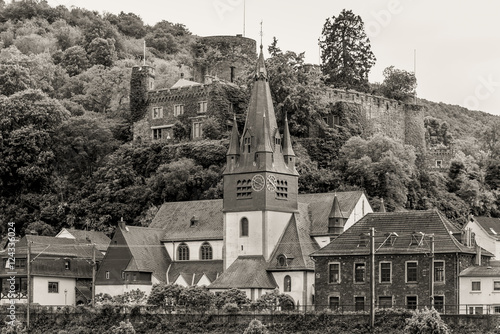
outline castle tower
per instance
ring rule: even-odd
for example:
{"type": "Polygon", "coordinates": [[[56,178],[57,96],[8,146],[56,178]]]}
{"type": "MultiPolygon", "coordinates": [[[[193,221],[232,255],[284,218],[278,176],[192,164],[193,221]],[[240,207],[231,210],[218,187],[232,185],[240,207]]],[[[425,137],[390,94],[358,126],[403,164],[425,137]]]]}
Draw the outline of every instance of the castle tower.
{"type": "Polygon", "coordinates": [[[231,142],[227,155],[227,166],[224,172],[224,196],[223,205],[224,217],[225,269],[239,256],[262,256],[267,260],[293,213],[297,212],[298,174],[295,168],[295,156],[291,144],[287,120],[285,124],[283,143],[278,129],[261,45],[261,50],[257,63],[245,126],[240,140],[238,135],[237,128],[233,126],[231,142]]]}
{"type": "Polygon", "coordinates": [[[147,106],[147,101],[148,91],[153,90],[154,88],[155,73],[153,68],[144,64],[143,66],[133,66],[132,71],[130,85],[130,110],[133,122],[140,120],[145,115],[147,106]]]}

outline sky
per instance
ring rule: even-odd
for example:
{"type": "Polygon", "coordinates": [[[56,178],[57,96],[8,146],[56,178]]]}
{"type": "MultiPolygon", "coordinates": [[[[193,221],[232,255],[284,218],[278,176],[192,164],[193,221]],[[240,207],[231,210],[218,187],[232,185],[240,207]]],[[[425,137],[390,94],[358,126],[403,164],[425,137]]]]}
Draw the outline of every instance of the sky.
{"type": "Polygon", "coordinates": [[[51,6],[61,5],[117,14],[121,12],[138,14],[149,26],[163,20],[175,23],[182,23],[195,35],[203,36],[240,34],[256,40],[260,44],[260,31],[262,23],[264,51],[275,36],[278,40],[278,46],[284,51],[305,52],[305,61],[317,65],[320,61],[318,42],[325,20],[339,14],[342,9],[349,9],[361,17],[365,24],[365,30],[371,42],[372,51],[378,60],[369,75],[370,82],[383,82],[383,69],[389,66],[412,72],[416,69],[418,96],[431,101],[459,105],[472,109],[500,115],[500,1],[491,0],[317,0],[172,0],[47,0],[51,6]]]}

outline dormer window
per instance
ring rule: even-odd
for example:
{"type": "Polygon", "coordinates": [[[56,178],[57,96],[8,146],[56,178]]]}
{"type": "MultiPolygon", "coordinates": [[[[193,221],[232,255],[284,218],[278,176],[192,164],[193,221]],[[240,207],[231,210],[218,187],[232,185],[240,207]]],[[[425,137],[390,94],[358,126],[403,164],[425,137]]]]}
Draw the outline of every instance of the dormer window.
{"type": "Polygon", "coordinates": [[[248,152],[246,153],[250,153],[251,139],[250,137],[245,137],[244,140],[244,144],[245,150],[248,152]]]}
{"type": "Polygon", "coordinates": [[[422,232],[416,233],[416,232],[412,234],[411,239],[410,246],[421,246],[423,241],[424,235],[422,232]]]}
{"type": "Polygon", "coordinates": [[[70,270],[70,260],[65,260],[64,262],[65,268],[66,270],[70,270]]]}
{"type": "Polygon", "coordinates": [[[282,254],[277,257],[277,265],[280,267],[286,267],[287,265],[287,261],[286,257],[282,254]]]}
{"type": "Polygon", "coordinates": [[[363,233],[359,235],[359,238],[358,247],[366,247],[368,243],[368,236],[365,234],[363,233]]]}
{"type": "Polygon", "coordinates": [[[398,235],[395,233],[388,233],[384,236],[386,237],[383,246],[386,247],[392,247],[394,244],[398,235]]]}
{"type": "Polygon", "coordinates": [[[190,227],[194,227],[198,225],[199,220],[197,216],[193,216],[190,220],[190,227]]]}

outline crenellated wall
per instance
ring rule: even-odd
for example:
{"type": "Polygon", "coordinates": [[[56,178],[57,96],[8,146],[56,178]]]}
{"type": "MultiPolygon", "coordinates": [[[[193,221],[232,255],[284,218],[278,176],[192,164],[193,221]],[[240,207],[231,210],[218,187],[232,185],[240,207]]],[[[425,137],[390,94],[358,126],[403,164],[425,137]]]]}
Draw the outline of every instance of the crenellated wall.
{"type": "Polygon", "coordinates": [[[354,91],[348,91],[340,89],[327,88],[324,94],[326,101],[332,104],[340,102],[354,103],[360,105],[365,114],[367,122],[366,136],[370,136],[376,133],[381,133],[386,135],[405,144],[412,145],[422,150],[425,150],[424,108],[422,105],[406,104],[395,100],[354,91]]]}

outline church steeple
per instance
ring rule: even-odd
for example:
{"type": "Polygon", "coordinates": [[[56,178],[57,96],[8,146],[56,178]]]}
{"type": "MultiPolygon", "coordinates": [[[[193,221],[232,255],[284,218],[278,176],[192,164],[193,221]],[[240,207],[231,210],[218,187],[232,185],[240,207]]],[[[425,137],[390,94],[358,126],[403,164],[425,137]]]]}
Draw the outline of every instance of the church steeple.
{"type": "Polygon", "coordinates": [[[346,224],[347,218],[343,214],[340,208],[340,204],[335,193],[332,206],[328,219],[328,233],[336,236],[341,234],[344,230],[345,222],[346,224]]]}
{"type": "Polygon", "coordinates": [[[226,170],[232,171],[238,162],[240,154],[240,142],[239,135],[236,118],[236,115],[234,115],[232,132],[231,134],[230,143],[228,151],[226,155],[226,170]]]}
{"type": "Polygon", "coordinates": [[[293,211],[297,210],[298,174],[295,168],[295,156],[291,144],[288,126],[285,121],[283,144],[286,146],[282,146],[282,139],[278,128],[270,90],[268,73],[265,64],[262,45],[255,69],[254,80],[251,92],[245,125],[239,144],[239,153],[235,148],[237,136],[234,125],[229,149],[227,153],[227,167],[224,173],[224,211],[238,211],[243,209],[264,210],[293,211]],[[235,202],[230,199],[241,199],[235,202]]]}

